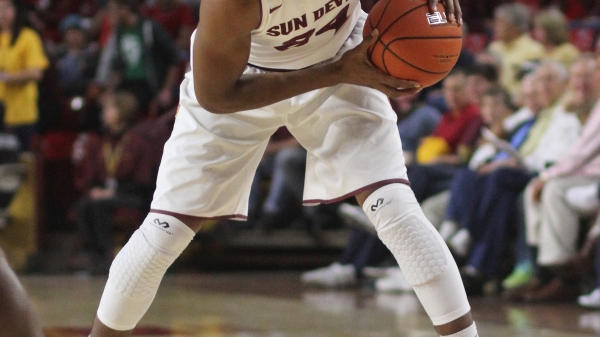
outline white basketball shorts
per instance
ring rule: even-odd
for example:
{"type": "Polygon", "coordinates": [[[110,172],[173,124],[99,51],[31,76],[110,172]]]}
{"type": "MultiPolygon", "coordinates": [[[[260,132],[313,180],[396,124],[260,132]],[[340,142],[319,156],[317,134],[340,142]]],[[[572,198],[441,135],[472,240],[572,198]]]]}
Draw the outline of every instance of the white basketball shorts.
{"type": "MultiPolygon", "coordinates": [[[[365,87],[343,84],[317,90],[259,109],[227,114],[213,114],[203,109],[195,98],[192,75],[188,72],[181,86],[180,106],[171,137],[166,143],[158,175],[157,184],[151,208],[153,212],[175,215],[184,215],[207,219],[229,218],[246,219],[251,182],[270,137],[280,126],[285,126],[307,151],[306,175],[303,200],[305,205],[337,202],[369,188],[375,188],[391,183],[408,183],[400,138],[396,124],[397,118],[386,96],[379,91],[365,87]]],[[[337,57],[362,41],[363,17],[337,57]]],[[[244,73],[254,74],[266,71],[248,66],[244,73]]]]}

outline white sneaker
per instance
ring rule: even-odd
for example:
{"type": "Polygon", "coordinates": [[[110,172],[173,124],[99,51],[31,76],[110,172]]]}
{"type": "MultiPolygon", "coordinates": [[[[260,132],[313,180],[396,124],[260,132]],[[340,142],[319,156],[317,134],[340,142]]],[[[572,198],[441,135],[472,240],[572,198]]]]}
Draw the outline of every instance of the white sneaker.
{"type": "Polygon", "coordinates": [[[357,282],[356,271],[354,265],[342,265],[336,262],[329,266],[306,272],[301,275],[301,280],[303,283],[316,285],[324,287],[334,288],[339,287],[345,287],[355,285],[357,282]]]}
{"type": "Polygon", "coordinates": [[[389,268],[387,272],[387,276],[379,279],[375,282],[375,289],[380,292],[404,292],[413,291],[413,287],[409,283],[404,276],[400,268],[389,268]]]}
{"type": "Polygon", "coordinates": [[[598,195],[598,183],[590,185],[570,188],[566,192],[565,197],[568,204],[572,207],[585,214],[593,214],[600,209],[600,199],[598,195]]]}
{"type": "Polygon", "coordinates": [[[440,226],[439,230],[439,234],[440,234],[444,241],[448,241],[458,230],[458,225],[455,221],[449,220],[444,220],[440,226]]]}
{"type": "Polygon", "coordinates": [[[338,207],[338,212],[345,224],[351,227],[363,230],[369,232],[373,234],[377,234],[375,227],[370,220],[361,207],[345,203],[343,203],[338,207]]]}
{"type": "Polygon", "coordinates": [[[464,258],[466,257],[469,251],[471,242],[471,237],[469,231],[466,229],[461,229],[449,240],[448,244],[454,251],[459,257],[464,258]]]}
{"type": "Polygon", "coordinates": [[[578,304],[584,307],[594,309],[600,309],[600,288],[595,288],[591,293],[586,295],[582,295],[578,297],[578,304]]]}

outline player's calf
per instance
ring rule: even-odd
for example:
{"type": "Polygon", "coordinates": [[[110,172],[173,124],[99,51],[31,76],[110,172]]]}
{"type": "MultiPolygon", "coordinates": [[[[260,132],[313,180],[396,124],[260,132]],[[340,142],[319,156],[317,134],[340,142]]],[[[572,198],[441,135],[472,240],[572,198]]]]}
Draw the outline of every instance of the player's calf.
{"type": "Polygon", "coordinates": [[[154,213],[150,213],[139,228],[133,235],[114,260],[110,270],[109,277],[103,293],[97,315],[99,321],[112,330],[123,331],[132,330],[148,309],[155,296],[159,285],[167,269],[190,243],[195,234],[193,230],[177,219],[171,216],[154,213]]]}
{"type": "Polygon", "coordinates": [[[470,308],[457,266],[442,238],[424,215],[412,191],[408,186],[401,184],[390,184],[379,189],[370,194],[363,203],[363,209],[376,228],[379,237],[393,254],[400,266],[407,280],[413,287],[424,308],[439,332],[446,331],[445,335],[465,337],[473,337],[477,336],[476,328],[470,317],[470,308]]]}

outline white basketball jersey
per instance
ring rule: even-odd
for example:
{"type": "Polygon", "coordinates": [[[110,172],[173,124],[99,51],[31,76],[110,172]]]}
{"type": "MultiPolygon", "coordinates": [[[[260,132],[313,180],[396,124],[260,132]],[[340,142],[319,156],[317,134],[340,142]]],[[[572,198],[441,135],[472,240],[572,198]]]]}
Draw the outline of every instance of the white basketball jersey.
{"type": "Polygon", "coordinates": [[[262,15],[260,25],[252,33],[252,42],[249,60],[249,64],[259,67],[274,69],[301,69],[334,57],[351,33],[361,14],[360,0],[260,0],[262,8],[262,15]]]}

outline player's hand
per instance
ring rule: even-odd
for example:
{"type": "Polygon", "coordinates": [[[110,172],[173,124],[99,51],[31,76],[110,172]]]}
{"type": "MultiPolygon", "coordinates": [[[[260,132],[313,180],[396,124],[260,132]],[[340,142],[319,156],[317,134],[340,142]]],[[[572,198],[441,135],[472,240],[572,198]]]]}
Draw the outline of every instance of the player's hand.
{"type": "Polygon", "coordinates": [[[172,99],[172,94],[170,90],[171,89],[165,88],[167,89],[162,89],[157,96],[157,100],[160,106],[163,107],[167,107],[170,103],[172,99]]]}
{"type": "Polygon", "coordinates": [[[532,197],[534,201],[539,203],[541,200],[541,196],[543,189],[545,185],[545,180],[537,178],[532,182],[532,197]]]}
{"type": "MultiPolygon", "coordinates": [[[[463,22],[462,17],[462,11],[458,0],[441,0],[445,6],[446,10],[446,15],[450,23],[455,23],[461,26],[463,22]]],[[[428,0],[429,8],[430,12],[434,12],[437,11],[437,5],[440,0],[428,0]]]]}
{"type": "Polygon", "coordinates": [[[364,86],[376,89],[391,97],[397,97],[415,93],[421,90],[420,84],[414,81],[398,79],[386,74],[372,65],[367,55],[369,47],[373,45],[376,41],[378,36],[378,30],[374,30],[371,35],[365,38],[362,43],[344,54],[340,60],[336,62],[338,67],[337,72],[342,76],[341,83],[346,83],[364,86]]]}
{"type": "Polygon", "coordinates": [[[498,165],[496,163],[492,162],[493,163],[489,163],[481,165],[477,170],[477,173],[480,175],[487,175],[492,172],[496,170],[498,167],[498,165]]]}

